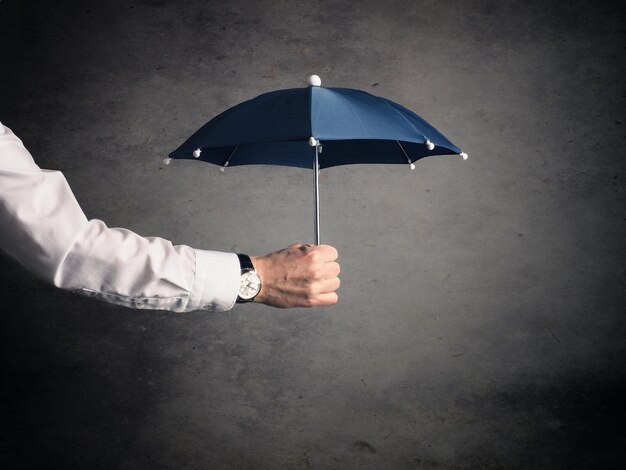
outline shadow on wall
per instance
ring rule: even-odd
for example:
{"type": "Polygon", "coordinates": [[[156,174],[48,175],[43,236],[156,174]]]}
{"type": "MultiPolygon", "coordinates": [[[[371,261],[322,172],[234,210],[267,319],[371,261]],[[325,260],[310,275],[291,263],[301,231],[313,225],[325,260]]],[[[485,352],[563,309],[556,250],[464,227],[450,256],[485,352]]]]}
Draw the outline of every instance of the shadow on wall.
{"type": "Polygon", "coordinates": [[[493,448],[493,443],[477,441],[472,448],[471,455],[457,455],[457,463],[465,468],[493,468],[535,468],[617,468],[619,462],[626,461],[625,433],[626,411],[623,402],[626,395],[626,377],[615,379],[597,376],[572,379],[541,386],[535,383],[513,384],[507,387],[491,390],[484,395],[473,395],[456,400],[456,407],[469,415],[483,419],[502,432],[500,452],[493,448]]]}

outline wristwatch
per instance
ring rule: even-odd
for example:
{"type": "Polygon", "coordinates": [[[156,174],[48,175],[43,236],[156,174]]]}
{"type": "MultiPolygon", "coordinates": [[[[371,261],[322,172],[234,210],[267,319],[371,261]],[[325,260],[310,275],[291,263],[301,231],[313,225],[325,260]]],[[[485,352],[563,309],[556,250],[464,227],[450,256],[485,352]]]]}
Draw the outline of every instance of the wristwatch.
{"type": "Polygon", "coordinates": [[[261,279],[255,270],[252,262],[249,256],[244,254],[237,254],[240,263],[241,271],[240,284],[238,296],[236,302],[239,303],[252,302],[261,290],[261,279]]]}

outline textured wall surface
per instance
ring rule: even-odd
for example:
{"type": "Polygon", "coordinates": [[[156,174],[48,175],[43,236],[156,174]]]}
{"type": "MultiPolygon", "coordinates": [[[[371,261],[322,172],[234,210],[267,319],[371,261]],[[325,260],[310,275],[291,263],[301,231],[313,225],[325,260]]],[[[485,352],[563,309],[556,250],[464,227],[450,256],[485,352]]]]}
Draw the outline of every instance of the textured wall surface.
{"type": "Polygon", "coordinates": [[[2,383],[0,453],[2,468],[179,469],[249,468],[334,469],[616,468],[625,461],[626,327],[626,216],[624,2],[494,1],[202,1],[198,0],[54,1],[0,1],[0,119],[20,136],[42,168],[62,169],[87,215],[150,237],[156,235],[201,248],[262,254],[312,237],[312,172],[298,168],[236,167],[221,174],[215,166],[185,160],[164,168],[162,158],[207,120],[231,105],[273,89],[305,86],[309,74],[319,73],[324,85],[363,89],[401,103],[424,117],[471,155],[469,160],[447,157],[421,160],[413,173],[405,166],[360,165],[323,170],[320,181],[323,241],[338,247],[342,269],[339,305],[329,309],[281,311],[253,304],[222,314],[179,314],[126,310],[60,291],[40,282],[6,255],[0,255],[0,335],[2,383]]]}

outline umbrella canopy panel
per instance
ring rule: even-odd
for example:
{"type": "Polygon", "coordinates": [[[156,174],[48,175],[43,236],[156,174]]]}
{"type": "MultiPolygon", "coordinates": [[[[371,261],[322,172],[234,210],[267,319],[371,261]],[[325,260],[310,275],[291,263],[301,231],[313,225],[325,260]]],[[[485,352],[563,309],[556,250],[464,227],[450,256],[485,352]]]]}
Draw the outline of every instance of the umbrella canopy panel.
{"type": "Polygon", "coordinates": [[[314,87],[282,90],[266,93],[228,109],[208,122],[171,154],[173,158],[194,158],[220,165],[268,164],[312,168],[315,154],[308,142],[311,135],[323,144],[323,152],[319,156],[320,168],[357,163],[404,163],[413,162],[425,156],[461,153],[459,149],[437,130],[411,111],[389,100],[362,91],[343,88],[314,87]],[[431,151],[425,144],[431,141],[435,146],[431,151]]]}
{"type": "Polygon", "coordinates": [[[311,135],[310,100],[307,88],[273,91],[233,106],[212,119],[203,126],[175,151],[170,156],[175,157],[184,157],[184,153],[190,154],[197,148],[210,148],[283,141],[308,140],[311,135]]]}
{"type": "Polygon", "coordinates": [[[428,140],[439,146],[451,146],[450,151],[457,148],[438,131],[414,113],[392,101],[358,90],[342,88],[333,88],[311,87],[311,108],[312,136],[319,140],[350,140],[371,139],[394,140],[407,142],[424,143],[428,140]]]}

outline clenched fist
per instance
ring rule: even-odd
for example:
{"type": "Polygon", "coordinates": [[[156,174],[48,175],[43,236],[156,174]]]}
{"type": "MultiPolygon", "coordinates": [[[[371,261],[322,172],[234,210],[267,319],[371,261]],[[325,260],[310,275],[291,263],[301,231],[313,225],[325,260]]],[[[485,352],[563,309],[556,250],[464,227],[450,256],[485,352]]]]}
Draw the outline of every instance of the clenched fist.
{"type": "Polygon", "coordinates": [[[336,249],[328,245],[312,245],[294,244],[285,249],[260,257],[250,257],[261,280],[262,286],[254,301],[281,308],[296,307],[310,307],[336,304],[338,300],[336,292],[340,285],[339,275],[340,267],[337,262],[338,254],[336,249]]]}

